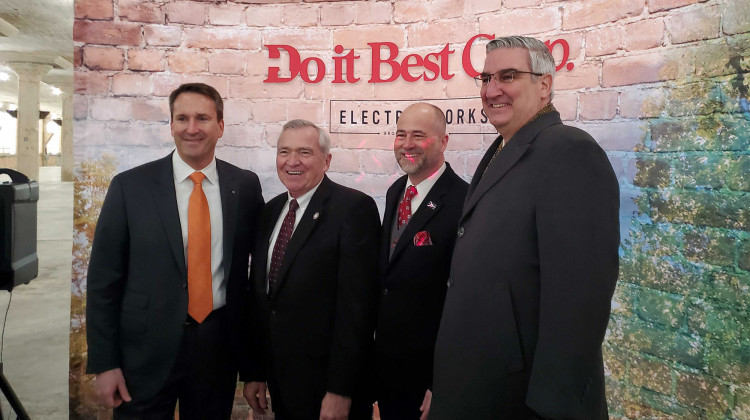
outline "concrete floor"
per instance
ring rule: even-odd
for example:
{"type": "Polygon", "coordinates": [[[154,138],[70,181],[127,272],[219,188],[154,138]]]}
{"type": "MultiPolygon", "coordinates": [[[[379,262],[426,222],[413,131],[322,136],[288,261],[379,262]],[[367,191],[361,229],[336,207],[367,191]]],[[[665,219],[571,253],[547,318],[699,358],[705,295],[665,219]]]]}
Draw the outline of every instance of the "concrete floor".
{"type": "MultiPolygon", "coordinates": [[[[73,182],[60,182],[60,167],[41,167],[39,177],[40,195],[37,207],[37,250],[39,261],[39,276],[28,284],[14,288],[5,327],[4,346],[2,357],[6,377],[32,419],[68,419],[68,384],[69,338],[73,211],[73,182]]],[[[0,291],[0,328],[11,295],[6,291],[0,291]]],[[[3,417],[15,419],[5,398],[1,396],[3,417]]]]}

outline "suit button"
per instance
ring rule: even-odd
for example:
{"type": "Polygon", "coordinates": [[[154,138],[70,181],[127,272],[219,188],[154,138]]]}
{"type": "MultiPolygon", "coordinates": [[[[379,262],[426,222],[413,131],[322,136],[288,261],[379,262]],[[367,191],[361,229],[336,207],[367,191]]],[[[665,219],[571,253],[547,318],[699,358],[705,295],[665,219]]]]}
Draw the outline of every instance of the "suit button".
{"type": "Polygon", "coordinates": [[[384,296],[385,295],[388,295],[388,289],[386,288],[384,288],[382,292],[384,296]]]}
{"type": "Polygon", "coordinates": [[[457,230],[457,235],[459,238],[463,237],[464,233],[465,232],[464,227],[459,227],[458,232],[457,230]]]}
{"type": "Polygon", "coordinates": [[[187,283],[183,283],[183,288],[186,289],[188,288],[188,284],[187,283]]]}
{"type": "Polygon", "coordinates": [[[276,310],[271,310],[271,315],[275,316],[276,314],[276,310]]]}
{"type": "Polygon", "coordinates": [[[446,284],[447,284],[447,286],[448,288],[452,287],[453,283],[453,280],[451,279],[449,279],[446,284]]]}

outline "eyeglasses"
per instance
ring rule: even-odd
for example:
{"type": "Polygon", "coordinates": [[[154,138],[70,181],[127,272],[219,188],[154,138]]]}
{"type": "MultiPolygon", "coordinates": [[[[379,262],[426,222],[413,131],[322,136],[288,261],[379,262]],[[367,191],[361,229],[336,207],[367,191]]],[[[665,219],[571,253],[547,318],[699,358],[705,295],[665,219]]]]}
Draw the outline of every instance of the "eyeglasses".
{"type": "Polygon", "coordinates": [[[498,83],[505,84],[509,84],[513,82],[515,75],[521,73],[525,74],[529,74],[537,76],[541,76],[544,74],[526,71],[521,71],[513,69],[504,69],[491,74],[487,73],[482,73],[478,76],[474,77],[475,82],[478,87],[485,87],[489,84],[491,79],[493,79],[498,83]]]}

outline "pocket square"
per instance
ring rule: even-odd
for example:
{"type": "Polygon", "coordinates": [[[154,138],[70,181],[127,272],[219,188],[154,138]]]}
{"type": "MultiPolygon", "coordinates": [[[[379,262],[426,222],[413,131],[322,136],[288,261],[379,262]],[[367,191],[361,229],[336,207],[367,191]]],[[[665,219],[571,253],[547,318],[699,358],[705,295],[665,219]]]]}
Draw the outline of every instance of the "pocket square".
{"type": "Polygon", "coordinates": [[[415,246],[429,246],[433,245],[429,232],[425,231],[421,231],[416,233],[413,239],[413,242],[415,246]]]}

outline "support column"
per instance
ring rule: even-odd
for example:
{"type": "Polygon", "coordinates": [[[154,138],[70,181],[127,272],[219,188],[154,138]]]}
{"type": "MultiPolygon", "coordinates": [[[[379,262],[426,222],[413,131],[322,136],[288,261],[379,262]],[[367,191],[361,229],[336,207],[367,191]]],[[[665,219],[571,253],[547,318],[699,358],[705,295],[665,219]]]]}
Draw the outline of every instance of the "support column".
{"type": "Polygon", "coordinates": [[[17,169],[31,179],[38,180],[39,176],[39,122],[40,100],[40,86],[41,78],[51,70],[52,66],[47,64],[15,62],[7,64],[18,76],[19,85],[18,89],[17,130],[17,169]]]}
{"type": "Polygon", "coordinates": [[[61,138],[61,156],[62,160],[61,167],[61,180],[64,182],[70,182],[74,181],[74,177],[73,170],[74,166],[73,143],[73,87],[72,83],[56,83],[55,86],[62,90],[62,117],[61,138]]]}

